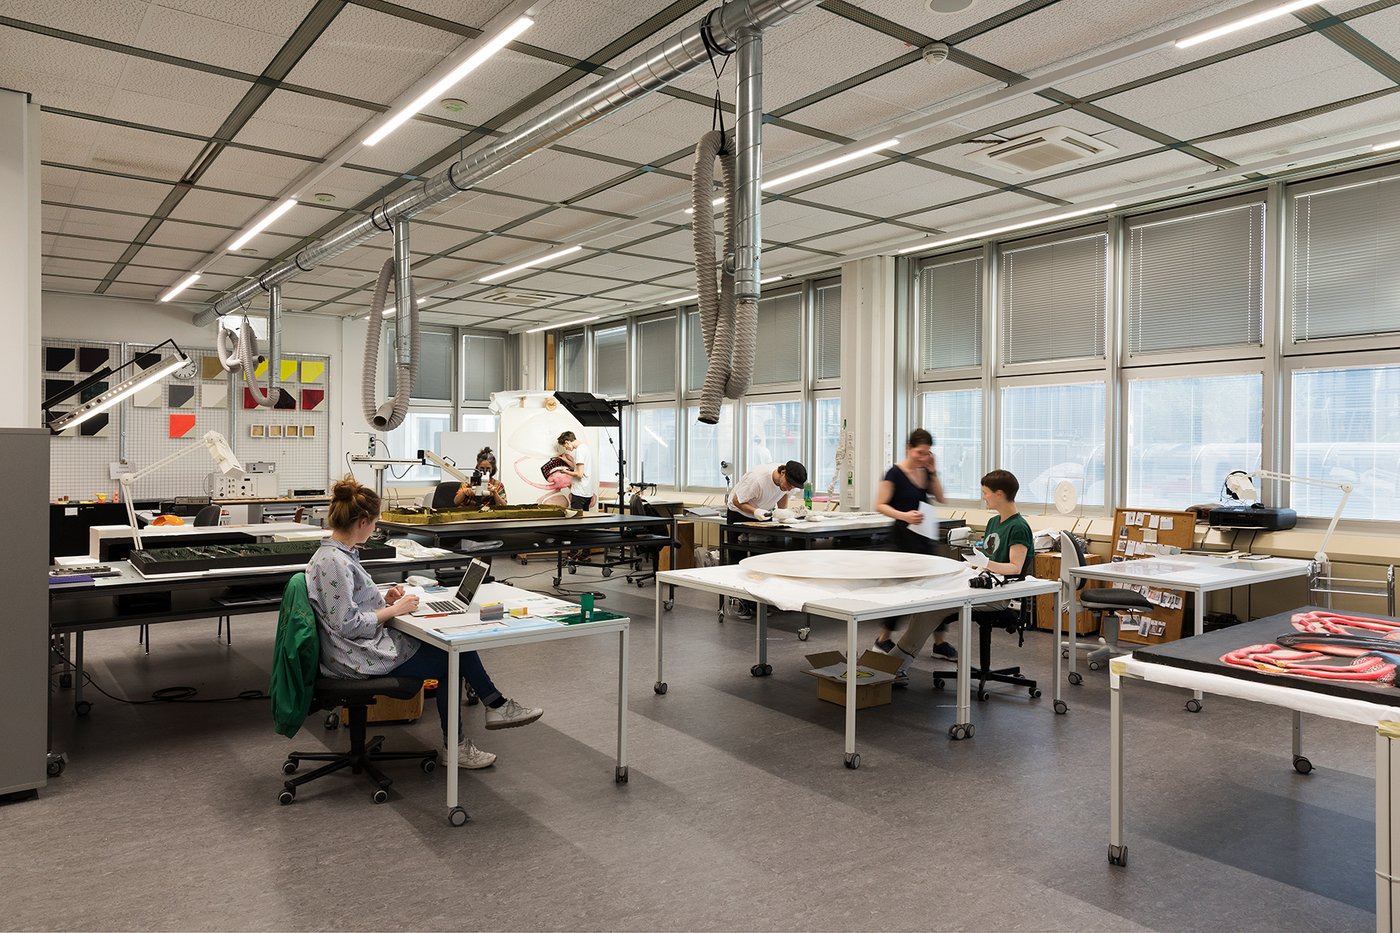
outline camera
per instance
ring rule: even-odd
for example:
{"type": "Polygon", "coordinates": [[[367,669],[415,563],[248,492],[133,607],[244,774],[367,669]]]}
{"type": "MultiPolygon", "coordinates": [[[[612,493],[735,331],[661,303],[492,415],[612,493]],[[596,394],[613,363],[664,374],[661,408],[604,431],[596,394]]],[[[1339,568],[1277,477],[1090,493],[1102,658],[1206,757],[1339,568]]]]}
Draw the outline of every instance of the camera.
{"type": "Polygon", "coordinates": [[[473,487],[477,487],[483,485],[483,474],[481,470],[477,469],[472,472],[470,485],[473,487]]]}
{"type": "Polygon", "coordinates": [[[982,571],[976,576],[968,580],[968,587],[982,589],[991,589],[1005,584],[1006,580],[988,571],[982,571]]]}

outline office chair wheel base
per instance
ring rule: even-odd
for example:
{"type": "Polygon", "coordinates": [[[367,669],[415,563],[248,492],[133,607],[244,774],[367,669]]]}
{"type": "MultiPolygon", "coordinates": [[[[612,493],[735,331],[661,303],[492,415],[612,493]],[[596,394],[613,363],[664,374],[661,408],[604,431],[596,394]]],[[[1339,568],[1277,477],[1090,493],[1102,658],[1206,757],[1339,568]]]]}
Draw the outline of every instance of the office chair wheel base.
{"type": "Polygon", "coordinates": [[[371,799],[374,804],[381,804],[387,802],[389,795],[386,789],[378,788],[372,795],[371,799]]]}
{"type": "Polygon", "coordinates": [[[852,770],[857,770],[860,766],[860,755],[857,753],[850,753],[845,755],[844,760],[845,767],[852,770]]]}
{"type": "Polygon", "coordinates": [[[327,731],[334,731],[340,727],[340,718],[337,712],[332,712],[325,717],[323,725],[327,731]]]}
{"type": "Polygon", "coordinates": [[[426,774],[431,773],[436,769],[437,764],[436,755],[430,757],[426,757],[421,760],[420,765],[421,770],[426,774]]]}
{"type": "Polygon", "coordinates": [[[602,567],[601,572],[603,577],[610,577],[612,574],[612,567],[602,567]]]}
{"type": "Polygon", "coordinates": [[[557,576],[553,578],[553,586],[557,588],[561,585],[562,581],[561,577],[557,576]]]}
{"type": "Polygon", "coordinates": [[[1091,660],[1088,662],[1088,666],[1091,671],[1095,671],[1099,670],[1101,665],[1097,660],[1091,660]]]}
{"type": "Polygon", "coordinates": [[[71,689],[73,682],[72,674],[66,672],[59,675],[59,687],[66,689],[71,689]]]}
{"type": "Polygon", "coordinates": [[[615,783],[622,784],[627,784],[629,779],[628,768],[627,766],[620,766],[615,768],[615,783]]]}
{"type": "Polygon", "coordinates": [[[1116,846],[1110,845],[1108,848],[1108,860],[1109,864],[1126,867],[1126,846],[1116,846]]]}
{"type": "Polygon", "coordinates": [[[450,809],[447,819],[450,826],[457,827],[463,826],[469,821],[469,816],[463,807],[458,806],[450,809]]]}
{"type": "Polygon", "coordinates": [[[1298,773],[1304,775],[1308,774],[1313,770],[1313,766],[1310,760],[1304,756],[1295,756],[1293,759],[1293,767],[1298,773]]]}
{"type": "Polygon", "coordinates": [[[53,777],[59,776],[65,771],[66,763],[62,757],[54,755],[50,758],[46,765],[46,772],[48,776],[53,777]]]}
{"type": "Polygon", "coordinates": [[[771,675],[773,670],[772,665],[766,664],[756,664],[751,667],[751,675],[755,677],[759,677],[771,675]]]}
{"type": "Polygon", "coordinates": [[[807,641],[810,635],[811,627],[802,627],[797,630],[797,636],[800,641],[807,641]]]}
{"type": "Polygon", "coordinates": [[[976,693],[976,699],[979,701],[984,702],[990,698],[990,692],[982,689],[979,689],[976,693]]]}
{"type": "Polygon", "coordinates": [[[940,691],[944,689],[945,683],[943,679],[935,677],[933,681],[933,689],[940,691]]]}
{"type": "Polygon", "coordinates": [[[663,602],[663,610],[670,612],[674,607],[674,599],[668,599],[663,602]]]}
{"type": "Polygon", "coordinates": [[[1068,707],[1065,701],[1061,700],[1056,700],[1054,703],[1054,713],[1058,715],[1063,715],[1067,713],[1068,707]]]}
{"type": "Polygon", "coordinates": [[[1080,685],[1083,681],[1082,675],[1076,671],[1068,673],[1068,680],[1071,685],[1080,685]]]}
{"type": "Polygon", "coordinates": [[[569,563],[566,569],[569,574],[576,574],[578,568],[576,563],[569,563]]]}
{"type": "Polygon", "coordinates": [[[955,724],[949,728],[949,738],[956,741],[973,737],[975,729],[972,723],[965,724],[955,724]]]}
{"type": "Polygon", "coordinates": [[[1195,698],[1186,701],[1185,708],[1188,712],[1196,713],[1200,712],[1202,708],[1202,704],[1200,700],[1195,698]]]}
{"type": "Polygon", "coordinates": [[[280,805],[286,806],[292,804],[296,796],[295,788],[286,788],[279,793],[278,801],[280,805]]]}
{"type": "Polygon", "coordinates": [[[299,762],[297,759],[289,758],[282,764],[282,773],[289,775],[293,774],[298,770],[299,762]]]}
{"type": "Polygon", "coordinates": [[[76,703],[74,708],[77,715],[81,717],[89,714],[92,708],[92,702],[84,700],[76,703]]]}
{"type": "Polygon", "coordinates": [[[1038,699],[1042,697],[1042,692],[1036,687],[1033,686],[1028,688],[1028,693],[1031,699],[1038,699]]]}
{"type": "Polygon", "coordinates": [[[658,695],[665,695],[668,690],[668,684],[663,681],[658,681],[654,683],[654,692],[658,695]]]}

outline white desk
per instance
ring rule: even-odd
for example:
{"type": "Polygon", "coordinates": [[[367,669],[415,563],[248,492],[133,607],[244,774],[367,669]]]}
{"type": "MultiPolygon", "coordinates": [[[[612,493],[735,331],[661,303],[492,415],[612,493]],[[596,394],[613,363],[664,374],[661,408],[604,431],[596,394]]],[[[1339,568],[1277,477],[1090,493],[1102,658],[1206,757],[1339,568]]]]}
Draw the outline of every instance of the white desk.
{"type": "Polygon", "coordinates": [[[1147,681],[1267,704],[1291,710],[1295,719],[1303,712],[1376,728],[1376,851],[1376,930],[1391,931],[1400,925],[1400,881],[1395,877],[1400,868],[1400,753],[1400,707],[1328,695],[1289,686],[1282,680],[1277,684],[1264,684],[1219,674],[1205,673],[1137,659],[1129,655],[1110,660],[1110,822],[1108,859],[1111,864],[1126,866],[1126,847],[1123,840],[1123,743],[1122,684],[1126,679],[1147,681]]]}
{"type": "MultiPolygon", "coordinates": [[[[469,627],[478,617],[477,613],[441,618],[396,617],[389,624],[421,641],[443,649],[449,655],[449,668],[446,687],[449,691],[447,735],[453,736],[459,733],[461,695],[460,656],[463,652],[550,640],[613,633],[618,635],[619,654],[617,720],[618,724],[615,782],[628,783],[626,733],[629,618],[624,618],[569,625],[534,616],[517,619],[509,615],[509,609],[524,606],[541,615],[562,610],[578,610],[577,606],[551,596],[535,593],[497,582],[479,587],[476,602],[502,602],[507,614],[501,623],[506,627],[482,629],[469,627]]],[[[469,817],[458,799],[459,775],[455,755],[451,755],[447,764],[446,797],[449,823],[454,826],[464,825],[469,817]]]]}
{"type": "MultiPolygon", "coordinates": [[[[1201,635],[1204,625],[1205,593],[1307,576],[1312,568],[1312,561],[1281,558],[1250,560],[1183,554],[1081,566],[1067,571],[1076,579],[1104,581],[1121,587],[1136,585],[1193,593],[1194,635],[1201,635]]],[[[1078,683],[1075,626],[1071,626],[1069,636],[1069,681],[1078,683]]],[[[1077,620],[1080,610],[1077,587],[1071,587],[1069,595],[1069,617],[1077,620]]],[[[1202,693],[1197,689],[1185,707],[1192,712],[1200,712],[1202,693]]],[[[1056,612],[1055,645],[1060,645],[1063,632],[1064,615],[1056,612]]],[[[1058,700],[1059,667],[1056,663],[1056,696],[1058,700]]]]}
{"type": "MultiPolygon", "coordinates": [[[[845,622],[847,627],[847,658],[852,664],[859,654],[857,623],[921,612],[956,609],[960,614],[961,649],[957,663],[957,707],[955,721],[948,731],[954,741],[974,736],[970,713],[971,690],[972,610],[977,605],[1004,599],[1019,599],[1054,593],[1058,615],[1060,582],[1030,578],[990,590],[969,588],[967,581],[974,573],[970,571],[935,579],[936,583],[921,581],[901,581],[903,585],[880,588],[871,580],[845,593],[823,581],[803,580],[799,583],[812,591],[812,597],[801,605],[800,611],[845,622]]],[[[751,669],[752,676],[766,676],[773,671],[767,660],[767,600],[751,591],[745,583],[754,577],[738,566],[711,567],[659,572],[655,611],[656,627],[656,679],[653,690],[659,695],[669,692],[663,669],[662,583],[756,602],[758,606],[756,630],[756,662],[751,669]]],[[[859,768],[860,758],[855,748],[856,677],[847,678],[844,762],[848,768],[859,768]]],[[[1058,691],[1058,646],[1056,641],[1057,687],[1058,691]]]]}

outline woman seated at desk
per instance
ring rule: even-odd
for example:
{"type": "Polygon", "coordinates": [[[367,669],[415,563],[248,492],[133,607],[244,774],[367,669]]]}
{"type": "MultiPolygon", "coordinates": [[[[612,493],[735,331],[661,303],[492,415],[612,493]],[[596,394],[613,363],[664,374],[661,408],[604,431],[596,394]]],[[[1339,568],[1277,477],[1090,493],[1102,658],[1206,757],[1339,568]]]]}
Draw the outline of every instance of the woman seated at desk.
{"type": "Polygon", "coordinates": [[[507,504],[505,488],[497,478],[498,472],[496,457],[490,447],[484,447],[478,453],[476,471],[483,481],[474,487],[466,483],[461,484],[454,497],[454,506],[469,509],[480,509],[491,505],[502,506],[507,504]]]}
{"type": "MultiPolygon", "coordinates": [[[[439,680],[436,702],[445,741],[440,757],[446,765],[450,760],[446,737],[449,697],[447,652],[387,626],[395,616],[411,613],[418,607],[418,598],[397,584],[382,594],[361,563],[356,549],[371,537],[381,512],[379,495],[348,476],[334,485],[328,520],[331,530],[305,569],[308,595],[316,617],[321,641],[320,670],[323,676],[353,679],[392,676],[439,680]]],[[[539,719],[543,711],[503,697],[488,676],[477,652],[462,653],[462,672],[486,708],[485,727],[490,730],[528,725],[539,719]]],[[[469,769],[487,768],[495,762],[497,755],[477,749],[472,741],[459,734],[456,741],[458,766],[469,769]]]]}

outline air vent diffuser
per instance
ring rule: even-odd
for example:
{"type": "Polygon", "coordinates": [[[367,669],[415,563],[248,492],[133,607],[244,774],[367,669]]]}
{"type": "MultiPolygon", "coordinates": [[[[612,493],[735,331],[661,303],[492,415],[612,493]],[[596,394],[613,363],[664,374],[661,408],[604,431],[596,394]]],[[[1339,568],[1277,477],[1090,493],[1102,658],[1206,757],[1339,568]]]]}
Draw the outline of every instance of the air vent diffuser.
{"type": "Polygon", "coordinates": [[[1045,129],[970,153],[968,157],[1017,174],[1036,174],[1055,169],[1061,169],[1099,158],[1116,151],[1116,147],[1070,128],[1058,126],[1045,129]]]}
{"type": "Polygon", "coordinates": [[[551,295],[515,289],[501,288],[476,299],[493,303],[525,307],[532,307],[540,305],[556,297],[551,295]]]}

